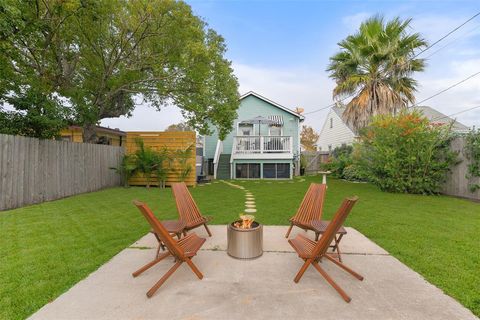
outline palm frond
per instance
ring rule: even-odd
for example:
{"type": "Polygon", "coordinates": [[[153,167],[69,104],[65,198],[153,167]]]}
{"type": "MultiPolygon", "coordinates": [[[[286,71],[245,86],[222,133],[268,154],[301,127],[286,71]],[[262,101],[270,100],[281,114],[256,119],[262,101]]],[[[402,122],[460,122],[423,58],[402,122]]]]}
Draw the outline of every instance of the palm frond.
{"type": "Polygon", "coordinates": [[[407,33],[411,23],[411,19],[402,20],[398,17],[386,22],[382,16],[373,16],[362,23],[357,33],[349,36],[338,43],[340,51],[330,58],[330,63],[327,68],[331,78],[335,80],[336,86],[333,91],[334,98],[338,98],[348,96],[358,92],[346,106],[344,117],[354,128],[359,129],[367,125],[372,117],[378,114],[393,114],[398,112],[406,106],[408,102],[413,102],[417,83],[411,76],[415,72],[423,71],[425,64],[425,59],[415,59],[415,51],[428,45],[419,33],[407,33]]]}

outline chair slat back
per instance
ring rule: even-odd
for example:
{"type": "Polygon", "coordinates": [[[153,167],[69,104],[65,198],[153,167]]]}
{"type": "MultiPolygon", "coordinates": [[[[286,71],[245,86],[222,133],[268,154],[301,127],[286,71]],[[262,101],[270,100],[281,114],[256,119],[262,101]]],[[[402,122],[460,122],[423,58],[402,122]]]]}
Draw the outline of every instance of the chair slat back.
{"type": "Polygon", "coordinates": [[[201,213],[199,209],[191,195],[184,181],[179,183],[172,183],[172,189],[180,219],[184,221],[187,226],[193,225],[197,222],[204,220],[204,218],[201,213]]]}
{"type": "Polygon", "coordinates": [[[309,224],[313,219],[321,220],[322,215],[323,211],[323,205],[325,197],[326,191],[326,184],[321,184],[311,183],[297,211],[296,215],[291,219],[297,222],[304,224],[309,224]]]}
{"type": "Polygon", "coordinates": [[[144,216],[156,234],[169,250],[171,254],[179,258],[179,259],[183,259],[185,255],[183,250],[170,235],[167,230],[162,224],[155,216],[146,204],[136,200],[133,201],[133,202],[144,216]]]}
{"type": "Polygon", "coordinates": [[[357,201],[359,197],[355,196],[351,198],[346,198],[342,203],[340,207],[337,211],[333,219],[329,224],[325,232],[320,239],[316,245],[312,253],[312,257],[318,257],[322,256],[327,252],[328,248],[333,240],[340,227],[341,227],[357,201]]]}

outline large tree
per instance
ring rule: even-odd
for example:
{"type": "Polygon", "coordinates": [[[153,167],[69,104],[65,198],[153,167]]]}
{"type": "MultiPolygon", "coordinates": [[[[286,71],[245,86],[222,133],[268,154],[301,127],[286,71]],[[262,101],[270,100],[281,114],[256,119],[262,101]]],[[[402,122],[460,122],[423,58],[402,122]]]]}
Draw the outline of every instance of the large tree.
{"type": "Polygon", "coordinates": [[[319,138],[319,134],[315,132],[315,131],[312,127],[304,125],[301,132],[300,139],[301,144],[305,149],[307,151],[315,151],[318,149],[317,148],[316,144],[319,138]]]}
{"type": "Polygon", "coordinates": [[[193,14],[189,5],[181,1],[157,0],[46,0],[42,1],[0,0],[1,5],[0,12],[0,67],[6,76],[0,80],[0,101],[7,102],[17,108],[17,100],[28,91],[42,92],[47,97],[59,96],[63,106],[70,106],[73,111],[73,120],[84,126],[84,141],[95,141],[94,127],[101,119],[131,114],[138,103],[147,103],[158,109],[172,104],[181,108],[188,125],[204,133],[209,131],[208,123],[217,126],[222,136],[230,130],[238,107],[238,84],[229,61],[224,58],[226,48],[222,37],[208,27],[205,22],[193,14]]]}
{"type": "Polygon", "coordinates": [[[374,115],[381,114],[394,114],[405,108],[409,102],[414,104],[417,82],[411,77],[414,72],[423,71],[425,64],[424,59],[415,58],[415,50],[425,47],[427,43],[419,33],[408,33],[412,19],[402,20],[396,18],[387,22],[381,17],[375,16],[362,23],[358,32],[349,36],[338,44],[342,50],[330,58],[330,63],[327,70],[336,83],[333,93],[334,99],[346,99],[350,96],[354,96],[347,104],[343,115],[346,121],[357,130],[366,126],[374,115]]]}

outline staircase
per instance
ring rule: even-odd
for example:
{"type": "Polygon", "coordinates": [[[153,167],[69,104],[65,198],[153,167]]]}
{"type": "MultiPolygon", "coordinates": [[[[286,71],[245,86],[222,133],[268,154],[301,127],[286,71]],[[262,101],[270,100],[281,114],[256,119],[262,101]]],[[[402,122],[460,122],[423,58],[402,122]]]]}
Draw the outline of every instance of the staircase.
{"type": "Polygon", "coordinates": [[[221,154],[219,158],[218,166],[217,171],[217,179],[230,179],[230,162],[231,154],[221,154]]]}

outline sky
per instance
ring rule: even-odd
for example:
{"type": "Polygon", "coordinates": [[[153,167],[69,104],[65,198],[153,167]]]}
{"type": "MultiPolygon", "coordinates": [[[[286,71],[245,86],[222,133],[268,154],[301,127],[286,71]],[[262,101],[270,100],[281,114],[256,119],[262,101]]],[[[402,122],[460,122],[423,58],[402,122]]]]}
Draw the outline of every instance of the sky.
{"type": "MultiPolygon", "coordinates": [[[[337,43],[357,30],[361,22],[374,15],[383,15],[387,20],[397,16],[403,19],[412,18],[411,32],[418,32],[431,44],[480,11],[480,0],[464,1],[312,1],[260,0],[254,1],[236,0],[218,1],[192,0],[188,2],[192,7],[194,13],[204,19],[208,25],[224,37],[228,50],[226,56],[231,62],[240,85],[239,94],[254,91],[280,104],[292,109],[299,107],[304,108],[306,113],[322,108],[332,103],[332,91],[334,84],[326,70],[330,57],[339,51],[337,43]]],[[[480,70],[480,16],[418,57],[427,58],[426,71],[413,75],[419,83],[416,99],[420,101],[480,70]]],[[[182,121],[180,110],[175,107],[166,107],[159,111],[143,105],[138,106],[130,118],[104,119],[102,125],[127,131],[163,131],[168,125],[182,121]]],[[[424,103],[448,115],[480,105],[480,75],[424,103]]],[[[468,126],[480,126],[480,108],[459,114],[453,117],[468,126]]],[[[323,125],[328,109],[306,115],[305,123],[319,132],[323,125]]]]}

